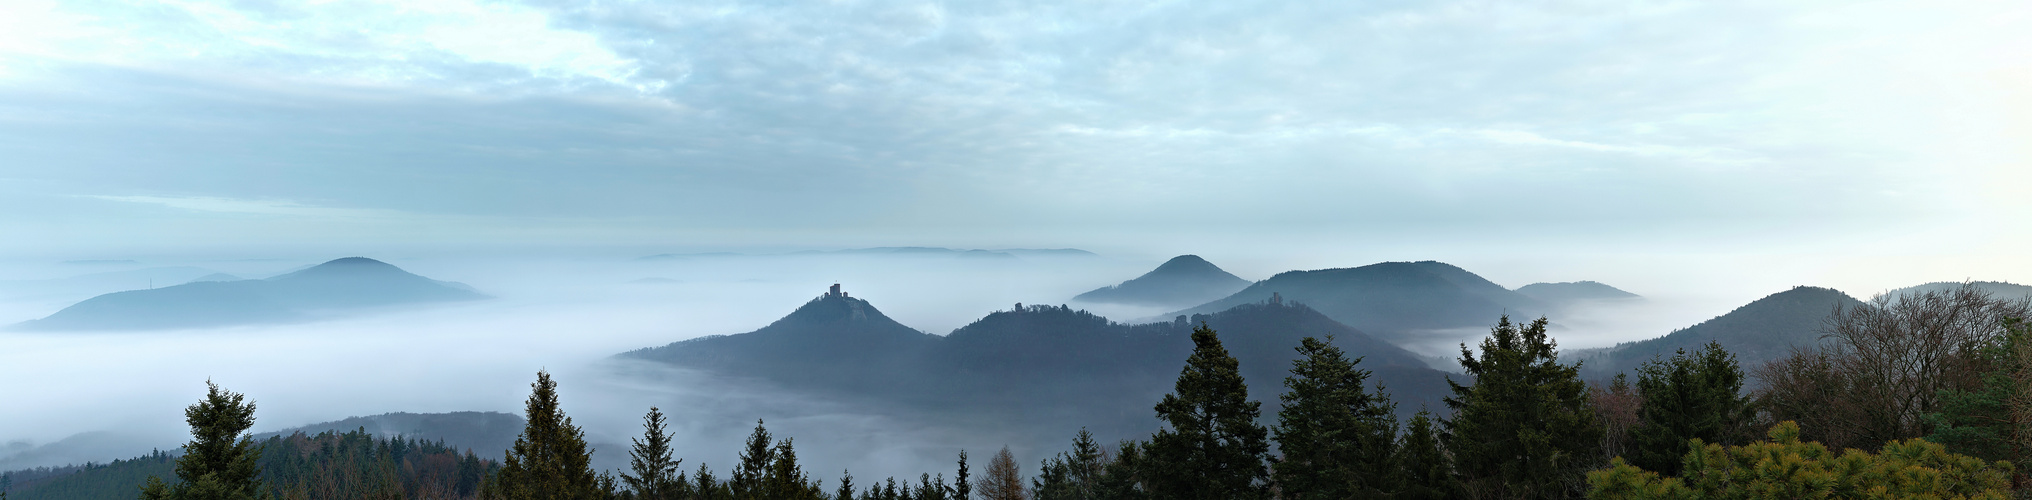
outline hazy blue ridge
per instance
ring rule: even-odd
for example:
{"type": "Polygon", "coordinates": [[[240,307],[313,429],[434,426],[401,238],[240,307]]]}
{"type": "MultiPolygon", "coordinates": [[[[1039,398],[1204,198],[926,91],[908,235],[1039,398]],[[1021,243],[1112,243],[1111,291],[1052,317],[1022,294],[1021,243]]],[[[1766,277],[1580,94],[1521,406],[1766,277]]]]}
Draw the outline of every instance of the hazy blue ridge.
{"type": "Polygon", "coordinates": [[[1209,314],[1249,303],[1263,302],[1275,296],[1312,307],[1329,318],[1394,343],[1420,340],[1423,331],[1466,328],[1485,328],[1505,313],[1513,318],[1533,318],[1550,313],[1550,304],[1508,289],[1458,267],[1435,261],[1387,262],[1358,267],[1285,272],[1253,284],[1230,296],[1169,314],[1174,315],[1209,314]]]}
{"type": "Polygon", "coordinates": [[[462,284],[434,280],[406,272],[395,266],[368,258],[347,257],[263,280],[196,281],[168,287],[110,293],[84,300],[42,319],[25,322],[13,328],[25,330],[142,330],[207,327],[304,321],[378,307],[485,299],[489,297],[462,284]]]}
{"type": "Polygon", "coordinates": [[[1534,283],[1520,287],[1515,290],[1519,294],[1551,304],[1570,304],[1586,301],[1641,299],[1641,296],[1595,281],[1579,281],[1575,282],[1545,283],[1534,283]]]}
{"type": "Polygon", "coordinates": [[[1251,282],[1234,275],[1195,255],[1182,255],[1173,258],[1147,273],[1117,285],[1099,288],[1073,297],[1074,301],[1097,303],[1111,303],[1160,306],[1174,306],[1202,303],[1230,295],[1247,287],[1251,282]]]}
{"type": "Polygon", "coordinates": [[[1737,357],[1738,362],[1747,372],[1788,354],[1796,347],[1808,347],[1818,343],[1823,320],[1838,306],[1857,307],[1865,304],[1841,291],[1825,288],[1801,286],[1756,300],[1717,317],[1657,338],[1620,344],[1606,349],[1580,351],[1578,357],[1585,360],[1582,373],[1591,379],[1604,378],[1632,371],[1644,362],[1659,356],[1669,356],[1681,348],[1691,352],[1710,342],[1718,342],[1737,357]]]}

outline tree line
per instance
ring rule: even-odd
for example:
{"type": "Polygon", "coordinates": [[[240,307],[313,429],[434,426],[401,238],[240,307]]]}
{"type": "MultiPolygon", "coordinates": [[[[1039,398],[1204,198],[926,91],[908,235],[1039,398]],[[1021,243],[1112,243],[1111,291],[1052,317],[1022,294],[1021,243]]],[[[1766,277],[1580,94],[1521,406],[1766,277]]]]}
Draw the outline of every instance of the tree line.
{"type": "MultiPolygon", "coordinates": [[[[510,499],[730,499],[922,500],[1482,498],[2008,498],[2028,484],[2017,468],[2032,447],[2032,346],[2024,301],[2005,301],[1967,287],[1879,300],[1868,308],[1837,309],[1827,318],[1823,342],[1753,371],[1764,387],[1746,391],[1750,376],[1721,344],[1651,360],[1627,376],[1593,384],[1580,379],[1578,363],[1561,363],[1545,317],[1523,324],[1502,316],[1477,348],[1461,345],[1462,381],[1451,381],[1443,416],[1426,409],[1399,423],[1389,394],[1328,337],[1301,340],[1274,418],[1266,419],[1216,332],[1202,324],[1191,333],[1194,347],[1173,388],[1152,408],[1164,425],[1152,435],[1103,447],[1084,429],[1075,434],[1071,449],[1044,460],[1028,479],[1005,446],[975,478],[963,450],[950,482],[942,473],[862,485],[846,472],[831,489],[798,464],[792,438],[775,439],[759,420],[734,469],[723,479],[702,465],[687,472],[675,455],[663,413],[652,407],[630,451],[630,468],[616,476],[592,470],[583,432],[558,407],[555,381],[540,371],[526,405],[527,427],[495,471],[476,481],[476,497],[510,499]]],[[[254,463],[259,450],[235,438],[250,425],[253,405],[216,388],[188,413],[195,438],[175,467],[178,484],[150,480],[141,498],[253,498],[265,491],[254,463]]]]}

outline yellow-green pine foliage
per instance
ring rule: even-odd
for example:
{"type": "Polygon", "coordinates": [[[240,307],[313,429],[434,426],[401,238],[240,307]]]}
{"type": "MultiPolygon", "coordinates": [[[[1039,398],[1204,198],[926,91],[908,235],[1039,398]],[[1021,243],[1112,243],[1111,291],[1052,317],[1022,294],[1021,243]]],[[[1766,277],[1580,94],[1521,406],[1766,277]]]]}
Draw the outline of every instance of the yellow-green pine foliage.
{"type": "Polygon", "coordinates": [[[1958,499],[2008,500],[2012,465],[1949,453],[1944,446],[1919,439],[1889,442],[1876,454],[1850,449],[1838,454],[1815,442],[1800,442],[1798,425],[1787,420],[1769,430],[1770,441],[1732,447],[1695,442],[1695,448],[1683,458],[1684,477],[1662,477],[1615,459],[1609,468],[1592,472],[1587,477],[1592,488],[1588,498],[1641,500],[1662,499],[1958,499]]]}

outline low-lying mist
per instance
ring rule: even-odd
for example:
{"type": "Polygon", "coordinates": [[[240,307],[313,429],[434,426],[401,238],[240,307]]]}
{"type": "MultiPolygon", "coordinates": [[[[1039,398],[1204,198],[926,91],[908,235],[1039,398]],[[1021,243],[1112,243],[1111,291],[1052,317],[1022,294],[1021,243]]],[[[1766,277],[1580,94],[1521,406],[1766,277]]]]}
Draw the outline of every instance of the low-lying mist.
{"type": "MultiPolygon", "coordinates": [[[[208,379],[258,402],[256,433],[388,412],[500,411],[519,414],[538,369],[556,376],[564,408],[587,432],[600,468],[624,467],[628,438],[639,435],[641,415],[654,405],[669,413],[686,471],[704,462],[723,475],[758,418],[775,436],[793,438],[809,472],[834,484],[841,469],[850,469],[859,481],[952,472],[956,452],[966,449],[978,463],[1006,444],[1026,464],[1063,449],[1078,429],[1036,429],[1019,423],[918,415],[821,394],[792,393],[761,383],[609,358],[612,354],[707,335],[744,333],[765,326],[837,283],[905,325],[940,335],[1016,303],[1059,304],[1082,292],[1140,275],[1164,260],[1042,256],[984,259],[953,256],[822,255],[700,256],[653,260],[537,258],[378,258],[432,279],[464,282],[496,299],[391,311],[324,322],[186,330],[63,333],[0,331],[0,377],[10,381],[0,417],[0,470],[116,459],[174,447],[189,439],[181,409],[202,397],[208,379]]],[[[119,281],[85,285],[64,276],[184,266],[260,279],[322,261],[306,260],[227,260],[66,265],[5,264],[13,280],[0,279],[0,325],[39,318],[77,300],[120,289],[119,281]]],[[[1553,319],[1561,347],[1592,347],[1657,336],[1727,311],[1747,299],[1668,295],[1633,289],[1648,299],[1578,308],[1553,319]]],[[[1473,346],[1486,328],[1443,334],[1427,345],[1403,346],[1446,365],[1463,341],[1473,346]]],[[[1164,308],[1072,304],[1121,321],[1163,315],[1164,308]]],[[[1097,436],[1104,442],[1144,436],[1097,436]]]]}

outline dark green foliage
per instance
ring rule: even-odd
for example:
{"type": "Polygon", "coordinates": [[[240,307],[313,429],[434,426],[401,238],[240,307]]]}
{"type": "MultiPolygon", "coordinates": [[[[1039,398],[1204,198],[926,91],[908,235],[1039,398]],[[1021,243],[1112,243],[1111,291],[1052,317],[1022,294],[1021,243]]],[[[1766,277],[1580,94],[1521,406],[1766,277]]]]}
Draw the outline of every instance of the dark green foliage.
{"type": "Polygon", "coordinates": [[[1682,349],[1668,359],[1656,360],[1639,367],[1637,388],[1641,401],[1638,411],[1640,423],[1630,431],[1631,449],[1626,457],[1631,465],[1670,476],[1679,476],[1681,459],[1690,449],[1688,440],[1697,438],[1710,444],[1735,445],[1745,442],[1748,426],[1753,415],[1749,398],[1743,395],[1744,374],[1732,355],[1716,343],[1710,343],[1691,355],[1682,349]]]}
{"type": "Polygon", "coordinates": [[[2032,414],[2027,414],[2022,407],[2013,408],[2014,399],[2022,403],[2032,402],[2024,382],[2031,376],[2032,332],[2021,319],[2006,319],[2006,333],[1978,347],[1977,362],[1984,366],[1979,387],[1968,390],[1947,390],[1941,392],[1940,411],[1926,415],[1925,422],[1934,429],[1926,440],[1944,445],[1952,452],[1976,457],[1988,461],[2008,461],[2016,466],[2021,478],[2032,463],[2032,449],[2025,440],[2032,439],[2025,429],[2032,414]]]}
{"type": "Polygon", "coordinates": [[[679,469],[683,459],[675,459],[671,447],[671,437],[666,429],[667,423],[659,408],[652,407],[644,419],[644,437],[634,439],[630,455],[631,474],[624,473],[621,478],[635,498],[643,500],[676,500],[689,497],[688,484],[679,469]]]}
{"type": "Polygon", "coordinates": [[[1229,355],[1214,331],[1203,324],[1192,332],[1195,347],[1177,381],[1174,392],[1164,396],[1154,409],[1167,426],[1152,437],[1145,477],[1153,496],[1171,499],[1229,499],[1266,498],[1270,495],[1266,463],[1268,452],[1267,430],[1256,421],[1260,414],[1260,402],[1248,400],[1246,384],[1239,371],[1237,359],[1229,355]]]}
{"type": "MultiPolygon", "coordinates": [[[[841,481],[833,497],[836,500],[854,500],[855,496],[853,477],[850,472],[843,471],[841,481]]],[[[964,461],[964,452],[962,454],[963,459],[964,461]]]]}
{"type": "Polygon", "coordinates": [[[958,457],[956,476],[954,480],[954,498],[958,500],[971,500],[971,489],[972,487],[968,462],[968,455],[964,450],[960,450],[958,457]]]}
{"type": "Polygon", "coordinates": [[[603,488],[601,477],[590,468],[590,450],[585,443],[583,430],[573,424],[559,406],[555,383],[547,372],[540,371],[526,404],[526,428],[508,452],[499,475],[500,496],[509,500],[538,499],[599,499],[607,496],[609,488],[603,488]]]}
{"type": "Polygon", "coordinates": [[[1454,396],[1446,399],[1453,418],[1443,421],[1442,443],[1452,457],[1457,475],[1469,496],[1503,498],[1563,498],[1580,493],[1584,487],[1583,472],[1602,463],[1600,445],[1605,433],[1588,402],[1588,386],[1578,377],[1578,367],[1558,364],[1555,344],[1546,336],[1547,319],[1541,318],[1521,328],[1503,316],[1482,343],[1479,357],[1463,343],[1460,363],[1475,383],[1470,387],[1452,383],[1454,396]]]}
{"type": "MultiPolygon", "coordinates": [[[[257,444],[261,453],[258,464],[264,494],[281,499],[346,499],[396,495],[409,498],[478,499],[482,485],[499,466],[439,442],[375,438],[359,430],[344,433],[330,432],[271,437],[257,444]]],[[[157,452],[137,458],[78,467],[68,473],[21,484],[12,500],[70,500],[126,498],[151,475],[167,474],[174,470],[175,456],[157,452]]]]}
{"type": "Polygon", "coordinates": [[[1089,431],[1081,429],[1075,438],[1072,450],[1043,461],[1040,472],[1032,481],[1033,500],[1090,500],[1096,498],[1098,483],[1103,472],[1102,452],[1089,431]]]}
{"type": "Polygon", "coordinates": [[[207,380],[208,394],[204,400],[187,408],[185,414],[194,439],[184,446],[185,455],[177,460],[175,474],[179,482],[169,485],[157,477],[151,476],[142,488],[141,498],[154,500],[167,499],[201,499],[205,500],[252,499],[261,493],[260,470],[257,462],[261,452],[245,434],[254,422],[255,403],[244,402],[244,395],[220,389],[216,384],[207,380]]]}
{"type": "Polygon", "coordinates": [[[1282,499],[1318,500],[1380,497],[1396,489],[1397,476],[1391,462],[1397,431],[1393,405],[1379,389],[1373,396],[1363,388],[1370,372],[1356,368],[1361,359],[1349,360],[1329,336],[1325,341],[1307,336],[1296,349],[1303,356],[1292,364],[1291,375],[1284,380],[1288,391],[1279,397],[1284,403],[1274,435],[1282,456],[1273,468],[1282,499]]]}
{"type": "Polygon", "coordinates": [[[1144,445],[1138,442],[1125,440],[1118,445],[1115,455],[1103,468],[1103,473],[1096,486],[1096,498],[1104,500],[1143,500],[1151,497],[1144,483],[1144,469],[1149,461],[1145,459],[1144,445]]]}
{"type": "Polygon", "coordinates": [[[697,500],[731,500],[735,498],[730,482],[720,481],[705,465],[701,464],[697,471],[693,475],[693,485],[691,489],[697,500]]]}
{"type": "Polygon", "coordinates": [[[744,500],[755,498],[761,498],[766,488],[764,478],[769,475],[771,465],[775,460],[772,437],[760,419],[745,444],[745,448],[739,455],[740,462],[732,474],[729,485],[736,498],[744,500]]]}
{"type": "Polygon", "coordinates": [[[731,498],[742,500],[758,499],[779,500],[817,499],[824,496],[819,483],[811,480],[798,463],[792,440],[787,438],[779,442],[775,441],[759,419],[740,456],[741,461],[727,485],[731,498]]]}
{"type": "Polygon", "coordinates": [[[1430,411],[1421,410],[1410,421],[1397,447],[1397,455],[1394,460],[1400,475],[1400,489],[1395,498],[1407,500],[1436,500],[1454,498],[1458,488],[1453,476],[1449,457],[1442,448],[1430,411]]]}

